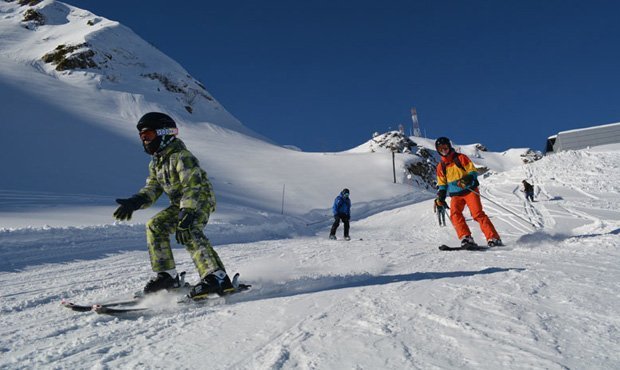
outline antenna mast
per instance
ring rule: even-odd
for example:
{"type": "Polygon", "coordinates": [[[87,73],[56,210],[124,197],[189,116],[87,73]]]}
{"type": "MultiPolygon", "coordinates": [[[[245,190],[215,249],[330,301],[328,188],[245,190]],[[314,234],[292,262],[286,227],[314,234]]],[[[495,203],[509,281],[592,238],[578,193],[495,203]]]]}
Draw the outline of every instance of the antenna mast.
{"type": "Polygon", "coordinates": [[[412,132],[413,136],[418,137],[422,137],[422,136],[418,120],[416,108],[414,106],[411,110],[412,126],[413,130],[412,132]]]}

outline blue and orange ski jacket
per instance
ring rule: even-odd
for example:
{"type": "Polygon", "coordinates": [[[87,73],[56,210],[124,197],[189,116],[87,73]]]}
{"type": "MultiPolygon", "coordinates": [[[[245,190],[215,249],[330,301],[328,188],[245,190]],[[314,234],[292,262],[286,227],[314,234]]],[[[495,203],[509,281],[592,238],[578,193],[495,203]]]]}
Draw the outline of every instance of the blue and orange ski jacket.
{"type": "Polygon", "coordinates": [[[441,157],[441,163],[438,164],[436,170],[438,191],[444,190],[451,196],[455,196],[467,194],[469,190],[458,186],[458,181],[464,176],[468,174],[472,175],[474,179],[474,185],[470,188],[475,189],[479,184],[477,178],[478,174],[477,170],[472,161],[466,155],[452,151],[447,155],[441,157]],[[460,167],[454,160],[458,157],[457,161],[460,163],[460,167]]]}

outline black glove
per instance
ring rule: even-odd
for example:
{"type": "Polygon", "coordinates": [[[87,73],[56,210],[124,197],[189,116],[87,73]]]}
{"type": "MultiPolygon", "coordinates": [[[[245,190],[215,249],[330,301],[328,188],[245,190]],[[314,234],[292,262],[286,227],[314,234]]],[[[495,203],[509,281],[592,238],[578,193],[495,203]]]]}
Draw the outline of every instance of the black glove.
{"type": "Polygon", "coordinates": [[[459,180],[458,179],[457,185],[462,188],[468,188],[473,187],[475,180],[474,176],[470,174],[467,174],[464,176],[459,180]]]}
{"type": "MultiPolygon", "coordinates": [[[[435,204],[436,208],[441,210],[442,209],[450,209],[450,208],[447,203],[447,202],[439,200],[437,197],[435,200],[435,204]]],[[[436,213],[436,211],[433,212],[436,213]]]]}
{"type": "Polygon", "coordinates": [[[176,239],[178,243],[184,245],[189,242],[192,238],[191,230],[194,221],[196,217],[196,212],[191,209],[182,208],[179,214],[179,223],[177,227],[176,235],[176,239]]]}
{"type": "Polygon", "coordinates": [[[446,205],[445,201],[443,201],[437,197],[436,197],[434,201],[434,212],[436,212],[436,208],[443,207],[447,206],[446,205]]]}
{"type": "Polygon", "coordinates": [[[116,219],[122,221],[126,220],[130,220],[132,215],[133,211],[140,209],[144,204],[148,203],[148,200],[143,197],[138,195],[135,195],[130,198],[124,199],[116,199],[116,202],[120,205],[113,214],[116,219]]]}
{"type": "Polygon", "coordinates": [[[449,209],[449,208],[446,202],[445,203],[445,199],[446,198],[442,199],[439,197],[438,196],[435,200],[435,205],[438,207],[443,207],[449,209]]]}
{"type": "Polygon", "coordinates": [[[435,203],[439,206],[447,206],[446,202],[445,202],[447,194],[447,191],[442,189],[437,192],[437,196],[435,200],[435,203]]]}

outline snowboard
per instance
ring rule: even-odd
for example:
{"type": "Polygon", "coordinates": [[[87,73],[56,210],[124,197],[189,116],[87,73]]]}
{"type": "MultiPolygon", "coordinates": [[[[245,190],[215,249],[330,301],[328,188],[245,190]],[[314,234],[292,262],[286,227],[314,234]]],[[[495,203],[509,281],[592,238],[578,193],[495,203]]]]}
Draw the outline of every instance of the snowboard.
{"type": "Polygon", "coordinates": [[[445,245],[440,245],[438,248],[443,251],[485,251],[491,248],[488,247],[475,244],[466,246],[462,247],[452,247],[445,245]]]}

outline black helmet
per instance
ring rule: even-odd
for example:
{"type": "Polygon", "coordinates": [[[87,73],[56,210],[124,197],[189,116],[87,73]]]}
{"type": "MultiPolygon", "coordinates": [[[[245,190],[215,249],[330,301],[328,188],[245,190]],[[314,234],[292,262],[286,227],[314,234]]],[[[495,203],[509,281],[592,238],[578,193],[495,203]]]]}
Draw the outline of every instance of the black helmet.
{"type": "Polygon", "coordinates": [[[435,142],[435,147],[437,151],[438,153],[439,151],[438,149],[439,145],[448,145],[450,152],[454,149],[453,148],[450,139],[446,137],[439,137],[435,142]]]}
{"type": "Polygon", "coordinates": [[[350,192],[348,188],[344,188],[341,192],[341,194],[350,194],[350,192]]]}
{"type": "Polygon", "coordinates": [[[172,118],[166,114],[158,112],[151,112],[142,116],[138,122],[137,128],[140,133],[144,131],[153,130],[156,132],[150,135],[157,135],[147,143],[142,142],[146,153],[153,155],[157,153],[169,145],[174,139],[178,132],[176,124],[172,118]]]}
{"type": "Polygon", "coordinates": [[[158,112],[151,112],[142,116],[138,122],[137,127],[138,131],[142,131],[144,129],[154,129],[173,128],[177,128],[175,121],[171,117],[166,114],[158,112]]]}

